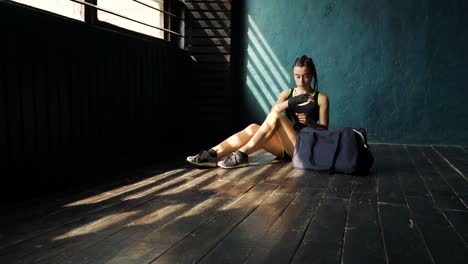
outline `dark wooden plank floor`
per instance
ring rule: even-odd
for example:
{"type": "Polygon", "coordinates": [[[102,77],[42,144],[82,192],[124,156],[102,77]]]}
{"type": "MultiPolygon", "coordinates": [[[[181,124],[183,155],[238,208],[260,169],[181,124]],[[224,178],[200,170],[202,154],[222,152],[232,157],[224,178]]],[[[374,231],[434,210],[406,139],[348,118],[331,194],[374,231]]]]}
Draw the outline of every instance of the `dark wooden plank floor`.
{"type": "Polygon", "coordinates": [[[184,164],[168,171],[149,167],[142,178],[113,183],[103,190],[102,185],[81,194],[71,194],[63,199],[44,201],[32,207],[5,213],[0,220],[0,263],[246,263],[468,263],[468,183],[467,178],[468,152],[466,147],[373,144],[371,147],[375,157],[375,165],[370,175],[365,177],[339,174],[329,175],[294,169],[291,163],[275,162],[269,153],[259,152],[252,156],[252,166],[234,170],[212,169],[197,169],[184,164]]]}

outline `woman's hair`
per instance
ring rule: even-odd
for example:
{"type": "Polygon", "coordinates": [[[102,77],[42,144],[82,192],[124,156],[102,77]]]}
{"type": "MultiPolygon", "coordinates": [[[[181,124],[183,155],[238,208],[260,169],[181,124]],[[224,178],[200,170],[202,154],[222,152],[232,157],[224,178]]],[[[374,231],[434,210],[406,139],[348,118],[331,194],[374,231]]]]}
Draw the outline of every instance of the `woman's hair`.
{"type": "Polygon", "coordinates": [[[295,61],[292,68],[294,69],[294,67],[303,67],[305,66],[310,69],[311,74],[314,80],[313,79],[313,83],[312,87],[314,90],[318,90],[318,79],[316,70],[315,65],[312,59],[312,58],[309,57],[305,55],[301,55],[303,56],[298,57],[295,61]]]}

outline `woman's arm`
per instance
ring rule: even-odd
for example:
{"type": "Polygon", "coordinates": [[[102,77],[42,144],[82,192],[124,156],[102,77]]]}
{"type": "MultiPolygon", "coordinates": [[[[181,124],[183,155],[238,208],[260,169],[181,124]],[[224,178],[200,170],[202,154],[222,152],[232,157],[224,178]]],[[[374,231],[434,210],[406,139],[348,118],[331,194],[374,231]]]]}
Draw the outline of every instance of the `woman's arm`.
{"type": "Polygon", "coordinates": [[[328,129],[329,121],[329,99],[327,95],[322,93],[319,94],[320,98],[319,103],[320,101],[319,108],[319,122],[317,125],[323,128],[328,129]]]}
{"type": "Polygon", "coordinates": [[[278,98],[274,105],[272,106],[271,111],[272,112],[276,112],[280,113],[287,109],[288,105],[288,101],[287,101],[289,94],[289,89],[287,89],[285,90],[279,94],[278,98]]]}

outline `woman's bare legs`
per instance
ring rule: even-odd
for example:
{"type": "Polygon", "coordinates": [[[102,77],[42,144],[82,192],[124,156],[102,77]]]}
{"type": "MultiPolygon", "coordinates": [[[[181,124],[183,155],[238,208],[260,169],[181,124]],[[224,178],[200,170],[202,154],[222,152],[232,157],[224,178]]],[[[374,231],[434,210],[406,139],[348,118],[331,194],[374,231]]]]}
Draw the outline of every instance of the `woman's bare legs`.
{"type": "Polygon", "coordinates": [[[219,144],[207,151],[202,151],[197,155],[187,157],[187,161],[197,166],[206,166],[210,167],[219,166],[223,168],[234,168],[248,165],[248,155],[254,152],[260,148],[262,148],[278,157],[282,156],[283,151],[292,156],[294,152],[295,142],[298,133],[293,129],[291,121],[280,113],[272,111],[267,117],[260,127],[254,123],[243,130],[231,136],[219,144]],[[216,159],[229,153],[235,154],[230,156],[225,160],[216,163],[216,159]],[[216,155],[211,154],[210,151],[214,151],[216,155]],[[236,154],[235,150],[241,151],[236,154]]]}
{"type": "MultiPolygon", "coordinates": [[[[248,166],[248,155],[263,147],[268,146],[274,149],[275,153],[282,153],[283,149],[288,155],[292,156],[294,152],[295,142],[298,133],[293,129],[292,124],[286,117],[276,111],[272,111],[248,142],[230,155],[224,160],[217,162],[217,165],[222,168],[229,169],[248,166]],[[269,144],[273,137],[276,141],[276,145],[269,144]]],[[[275,154],[276,156],[280,156],[282,154],[275,154]]]]}
{"type": "MultiPolygon", "coordinates": [[[[249,142],[261,127],[257,124],[251,124],[241,131],[231,136],[219,144],[212,148],[217,153],[218,157],[226,156],[225,155],[237,150],[249,142]]],[[[262,148],[276,156],[281,156],[283,149],[282,144],[277,135],[273,135],[270,139],[263,144],[262,148]]]]}
{"type": "Polygon", "coordinates": [[[256,132],[246,144],[239,148],[239,150],[247,154],[251,154],[261,148],[275,136],[281,144],[281,152],[283,148],[288,155],[292,156],[294,152],[295,144],[297,133],[293,128],[291,121],[284,116],[280,113],[272,111],[260,127],[256,132]]]}

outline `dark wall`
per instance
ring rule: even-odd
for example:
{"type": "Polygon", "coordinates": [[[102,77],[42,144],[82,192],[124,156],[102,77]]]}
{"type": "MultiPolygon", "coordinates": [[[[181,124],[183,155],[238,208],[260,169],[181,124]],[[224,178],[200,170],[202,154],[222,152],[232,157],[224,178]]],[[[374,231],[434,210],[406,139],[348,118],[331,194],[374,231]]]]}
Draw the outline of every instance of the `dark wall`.
{"type": "Polygon", "coordinates": [[[175,119],[171,98],[178,98],[177,102],[183,105],[189,102],[184,94],[190,75],[188,71],[189,57],[187,53],[163,41],[126,35],[47,13],[0,2],[0,48],[2,55],[0,59],[0,141],[2,186],[35,186],[47,189],[75,181],[85,181],[87,177],[97,177],[88,172],[94,167],[117,168],[133,162],[154,161],[173,150],[172,142],[184,143],[184,139],[178,132],[183,123],[175,119]]]}
{"type": "Polygon", "coordinates": [[[438,1],[434,0],[384,0],[380,1],[364,0],[351,1],[345,0],[254,0],[245,1],[243,38],[243,75],[245,122],[261,122],[280,91],[294,86],[291,65],[296,57],[306,54],[314,58],[318,70],[319,89],[330,96],[330,127],[358,126],[368,128],[370,141],[377,142],[468,145],[468,110],[465,101],[468,96],[468,48],[468,2],[461,0],[438,1]]]}

